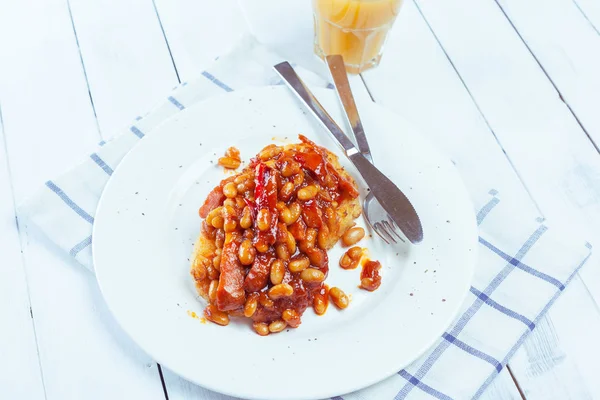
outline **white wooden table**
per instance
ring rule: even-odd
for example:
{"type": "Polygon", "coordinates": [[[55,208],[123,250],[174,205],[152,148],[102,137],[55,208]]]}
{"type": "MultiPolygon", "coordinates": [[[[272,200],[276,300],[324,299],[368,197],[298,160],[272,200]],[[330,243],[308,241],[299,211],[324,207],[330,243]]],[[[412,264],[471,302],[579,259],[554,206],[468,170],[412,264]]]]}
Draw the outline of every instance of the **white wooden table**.
{"type": "MultiPolygon", "coordinates": [[[[77,162],[97,143],[151,107],[179,82],[195,78],[215,57],[228,50],[248,28],[236,0],[2,0],[0,8],[0,399],[224,399],[190,383],[159,367],[121,331],[106,308],[93,276],[44,244],[21,224],[15,205],[46,181],[77,162]]],[[[354,91],[406,116],[445,150],[460,170],[470,170],[469,176],[489,180],[505,196],[520,197],[547,218],[581,232],[592,243],[600,244],[600,107],[600,0],[408,0],[393,30],[381,66],[352,80],[354,91]]],[[[600,357],[600,283],[599,256],[594,255],[485,394],[485,399],[600,399],[597,361],[600,357]]]]}

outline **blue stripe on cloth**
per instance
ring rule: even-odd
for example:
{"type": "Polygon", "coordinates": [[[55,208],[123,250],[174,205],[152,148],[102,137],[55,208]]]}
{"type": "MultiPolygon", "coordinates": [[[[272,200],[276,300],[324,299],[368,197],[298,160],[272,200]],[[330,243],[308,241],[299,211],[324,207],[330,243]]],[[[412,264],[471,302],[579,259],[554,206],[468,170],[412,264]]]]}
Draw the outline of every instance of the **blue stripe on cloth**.
{"type": "Polygon", "coordinates": [[[345,400],[340,396],[334,396],[336,397],[332,397],[331,400],[345,400]]]}
{"type": "MultiPolygon", "coordinates": [[[[530,331],[525,331],[518,340],[505,357],[502,362],[503,366],[507,364],[517,350],[523,343],[530,333],[530,331]]],[[[498,372],[494,370],[473,396],[473,400],[479,398],[485,391],[490,384],[497,376],[498,372]]],[[[557,290],[555,294],[537,316],[533,322],[537,325],[562,292],[563,291],[557,290]]],[[[591,251],[582,262],[577,266],[573,272],[565,282],[567,286],[591,256],[591,251]]]]}
{"type": "Polygon", "coordinates": [[[518,320],[522,322],[531,330],[535,329],[535,324],[530,320],[524,316],[516,312],[501,305],[490,298],[486,295],[475,288],[471,286],[470,290],[474,295],[478,297],[491,307],[501,312],[510,317],[518,320]]]}
{"type": "Polygon", "coordinates": [[[500,201],[497,197],[493,197],[493,198],[481,208],[476,217],[477,223],[479,225],[482,223],[485,218],[500,201]]]}
{"type": "Polygon", "coordinates": [[[498,193],[499,192],[495,189],[490,189],[488,193],[493,196],[496,196],[498,193]]]}
{"type": "MultiPolygon", "coordinates": [[[[451,344],[447,341],[442,341],[437,345],[414,375],[416,380],[420,381],[432,367],[436,361],[451,344]]],[[[468,322],[484,303],[478,296],[468,309],[460,317],[450,332],[450,334],[456,337],[465,327],[468,322]]],[[[492,280],[483,292],[489,297],[515,268],[512,263],[508,263],[492,280]]],[[[546,226],[540,225],[520,248],[515,257],[517,259],[521,259],[531,248],[547,230],[546,226]]],[[[405,398],[416,385],[409,381],[398,393],[396,398],[405,398]]]]}
{"type": "Polygon", "coordinates": [[[208,72],[203,70],[202,75],[205,77],[210,80],[216,85],[228,92],[232,92],[234,90],[228,86],[224,83],[208,72]]]}
{"type": "Polygon", "coordinates": [[[491,356],[471,346],[460,340],[454,336],[447,333],[443,333],[442,337],[449,342],[455,345],[466,352],[487,362],[494,366],[499,373],[502,368],[502,364],[497,360],[491,356]]]}
{"type": "Polygon", "coordinates": [[[141,120],[142,118],[142,116],[138,116],[134,119],[137,121],[141,120]]]}
{"type": "Polygon", "coordinates": [[[85,220],[92,224],[94,223],[94,218],[81,208],[60,189],[56,184],[51,181],[47,181],[46,186],[55,193],[73,210],[85,220]]]}
{"type": "Polygon", "coordinates": [[[72,257],[76,257],[78,253],[88,246],[92,243],[92,236],[90,235],[72,248],[69,253],[72,257]]]}
{"type": "Polygon", "coordinates": [[[326,86],[327,89],[334,89],[335,87],[332,83],[328,83],[326,86]]]}
{"type": "Polygon", "coordinates": [[[103,146],[107,143],[103,140],[98,143],[100,145],[98,146],[103,146]]]}
{"type": "Polygon", "coordinates": [[[168,100],[179,109],[181,110],[185,109],[185,106],[183,105],[176,99],[172,96],[170,96],[169,95],[168,100]]]}
{"type": "MultiPolygon", "coordinates": [[[[439,399],[444,400],[452,400],[452,398],[436,390],[431,387],[420,381],[410,374],[404,370],[401,370],[398,374],[405,379],[411,384],[418,387],[428,394],[439,399]]],[[[400,397],[400,393],[395,396],[394,400],[399,400],[405,397],[400,397]]]]}
{"type": "Polygon", "coordinates": [[[140,138],[143,138],[145,136],[143,132],[142,133],[140,129],[135,126],[131,126],[130,129],[130,131],[134,133],[134,134],[140,138]]]}
{"type": "Polygon", "coordinates": [[[113,169],[108,166],[96,153],[94,153],[90,155],[91,159],[106,172],[109,176],[113,174],[113,169]]]}
{"type": "Polygon", "coordinates": [[[523,263],[518,259],[510,256],[499,249],[484,239],[480,237],[479,242],[492,251],[497,254],[510,263],[520,269],[530,274],[548,282],[559,288],[562,291],[565,287],[559,280],[535,269],[523,263]]]}

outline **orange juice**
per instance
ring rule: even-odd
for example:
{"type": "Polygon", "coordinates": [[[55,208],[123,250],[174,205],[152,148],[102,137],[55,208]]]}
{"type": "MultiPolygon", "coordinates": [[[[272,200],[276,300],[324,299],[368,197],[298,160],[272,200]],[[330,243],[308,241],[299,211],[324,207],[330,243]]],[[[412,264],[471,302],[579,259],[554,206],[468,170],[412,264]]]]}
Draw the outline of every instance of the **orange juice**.
{"type": "Polygon", "coordinates": [[[358,73],[379,63],[383,46],[388,32],[397,16],[402,0],[313,0],[315,29],[315,52],[322,58],[327,55],[334,54],[341,54],[349,72],[358,73]]]}

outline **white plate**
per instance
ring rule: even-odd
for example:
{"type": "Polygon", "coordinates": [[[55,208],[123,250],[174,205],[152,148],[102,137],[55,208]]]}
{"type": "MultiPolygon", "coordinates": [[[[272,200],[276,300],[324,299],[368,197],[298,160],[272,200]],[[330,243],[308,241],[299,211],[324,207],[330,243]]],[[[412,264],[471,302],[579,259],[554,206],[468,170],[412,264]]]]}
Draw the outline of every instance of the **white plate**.
{"type": "MultiPolygon", "coordinates": [[[[106,302],[125,331],[154,359],[183,377],[209,389],[238,397],[268,399],[306,399],[330,397],[363,388],[394,374],[428,349],[450,324],[469,289],[476,257],[477,229],[469,198],[455,168],[401,118],[374,104],[363,104],[361,113],[376,164],[400,186],[414,205],[423,222],[424,240],[419,246],[389,247],[375,236],[361,242],[382,265],[383,284],[375,293],[358,289],[360,269],[346,271],[336,266],[342,251],[338,247],[330,251],[329,285],[339,286],[353,297],[349,308],[340,312],[331,305],[325,316],[318,317],[308,309],[299,328],[265,337],[257,336],[246,322],[233,322],[224,328],[189,316],[191,311],[201,315],[205,303],[197,296],[189,271],[189,257],[199,229],[198,209],[208,193],[225,175],[215,162],[228,146],[236,145],[246,161],[268,143],[297,141],[297,134],[302,133],[339,154],[338,147],[301,107],[284,87],[276,87],[226,94],[183,111],[148,135],[129,153],[116,170],[103,193],[94,227],[93,253],[97,277],[106,302]]],[[[320,90],[315,93],[337,121],[342,121],[335,92],[320,90]]],[[[357,171],[342,157],[342,162],[355,177],[357,171]]]]}

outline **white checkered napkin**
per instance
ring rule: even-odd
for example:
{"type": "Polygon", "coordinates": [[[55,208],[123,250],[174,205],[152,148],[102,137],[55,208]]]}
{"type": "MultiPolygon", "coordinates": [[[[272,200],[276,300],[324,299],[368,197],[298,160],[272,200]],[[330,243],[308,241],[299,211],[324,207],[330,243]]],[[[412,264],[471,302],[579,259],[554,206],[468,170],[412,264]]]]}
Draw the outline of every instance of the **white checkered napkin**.
{"type": "Polygon", "coordinates": [[[408,367],[392,377],[371,387],[335,399],[416,399],[427,398],[450,399],[469,399],[479,397],[502,369],[530,332],[588,258],[592,249],[588,243],[566,242],[564,232],[550,227],[543,219],[520,213],[518,205],[502,199],[498,192],[491,190],[484,196],[474,196],[478,222],[480,229],[478,263],[469,296],[462,306],[459,316],[427,353],[408,367]]]}
{"type": "MultiPolygon", "coordinates": [[[[91,248],[93,223],[97,205],[103,190],[115,168],[127,153],[147,134],[152,134],[152,130],[158,125],[187,107],[215,95],[240,89],[282,84],[281,79],[272,71],[271,66],[284,60],[257,43],[250,37],[244,37],[230,54],[218,59],[209,70],[203,71],[196,81],[182,84],[176,87],[164,101],[143,117],[138,117],[131,126],[125,128],[114,136],[109,142],[101,142],[96,151],[78,165],[64,174],[48,182],[33,196],[25,201],[20,207],[20,213],[55,244],[85,267],[93,271],[91,248]]],[[[302,67],[294,66],[302,78],[312,86],[332,87],[330,83],[302,67]]]]}
{"type": "MultiPolygon", "coordinates": [[[[479,258],[473,285],[458,317],[425,355],[392,377],[370,387],[335,399],[417,399],[421,398],[462,399],[475,398],[481,395],[589,256],[591,246],[583,242],[567,242],[563,230],[553,229],[535,215],[523,215],[522,207],[511,203],[494,190],[488,191],[493,182],[486,182],[468,188],[474,200],[480,232],[479,258]]],[[[165,102],[101,146],[82,163],[63,175],[48,182],[38,193],[23,204],[20,211],[54,243],[92,271],[91,245],[95,210],[102,191],[114,169],[127,152],[145,135],[152,134],[152,129],[181,110],[212,95],[252,86],[276,85],[282,83],[269,67],[281,60],[246,37],[232,53],[222,58],[196,82],[181,85],[174,90],[165,102]]],[[[315,86],[330,86],[327,82],[298,67],[303,79],[315,86]]]]}

